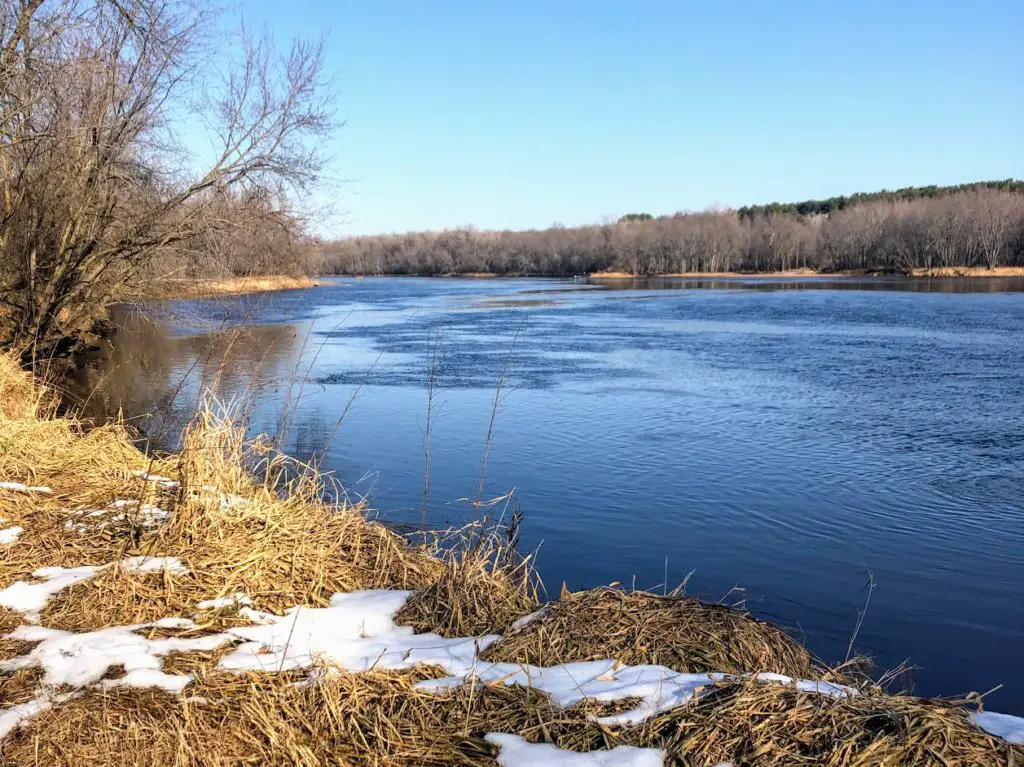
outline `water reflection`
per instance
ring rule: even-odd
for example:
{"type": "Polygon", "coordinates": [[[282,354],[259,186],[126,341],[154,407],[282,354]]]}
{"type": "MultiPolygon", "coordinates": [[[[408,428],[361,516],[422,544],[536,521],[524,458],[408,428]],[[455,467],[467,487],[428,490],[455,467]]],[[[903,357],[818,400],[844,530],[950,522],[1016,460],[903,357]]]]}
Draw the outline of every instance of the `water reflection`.
{"type": "Polygon", "coordinates": [[[211,394],[227,406],[236,401],[249,409],[282,392],[296,372],[302,340],[296,327],[286,324],[243,324],[223,318],[215,322],[169,305],[153,304],[144,311],[128,306],[113,307],[111,319],[119,329],[115,336],[87,358],[85,365],[73,372],[67,384],[67,404],[98,423],[122,410],[136,430],[157,447],[173,447],[182,429],[196,411],[202,397],[211,394]]]}

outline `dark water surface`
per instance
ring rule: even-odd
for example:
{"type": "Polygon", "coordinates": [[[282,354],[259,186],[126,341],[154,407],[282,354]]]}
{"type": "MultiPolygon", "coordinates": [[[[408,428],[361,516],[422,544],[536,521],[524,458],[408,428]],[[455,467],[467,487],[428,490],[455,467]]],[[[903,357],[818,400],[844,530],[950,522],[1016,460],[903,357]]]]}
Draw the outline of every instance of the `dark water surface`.
{"type": "Polygon", "coordinates": [[[254,395],[253,428],[275,432],[285,400],[299,395],[286,446],[299,455],[318,453],[352,493],[366,494],[388,520],[420,522],[430,340],[439,328],[438,387],[431,441],[429,517],[432,526],[464,522],[475,491],[497,379],[509,359],[486,476],[490,496],[512,490],[525,515],[522,545],[539,549],[539,569],[550,591],[616,582],[661,589],[667,572],[670,589],[692,571],[688,592],[745,603],[753,611],[795,629],[824,660],[842,661],[864,599],[868,570],[877,582],[857,645],[888,669],[909,658],[916,692],[954,694],[1006,685],[989,699],[992,708],[1024,714],[1024,292],[1024,282],[1008,280],[658,280],[595,285],[571,281],[382,279],[345,280],[306,291],[158,304],[148,308],[149,319],[125,314],[112,358],[90,370],[82,390],[97,386],[87,408],[100,414],[122,405],[150,435],[173,435],[197,398],[199,377],[217,374],[224,397],[254,395]],[[241,321],[255,323],[241,335],[221,331],[241,321]]]}

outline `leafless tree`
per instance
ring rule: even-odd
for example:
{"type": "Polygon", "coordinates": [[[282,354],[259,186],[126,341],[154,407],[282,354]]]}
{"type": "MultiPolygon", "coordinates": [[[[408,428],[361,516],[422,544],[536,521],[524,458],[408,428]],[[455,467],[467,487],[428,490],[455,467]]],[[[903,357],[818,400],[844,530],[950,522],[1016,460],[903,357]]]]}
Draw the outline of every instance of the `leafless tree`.
{"type": "Polygon", "coordinates": [[[0,166],[3,174],[3,209],[0,218],[0,300],[6,312],[3,342],[38,352],[86,327],[99,309],[141,276],[155,256],[208,233],[217,222],[210,209],[231,193],[261,199],[266,209],[283,210],[288,198],[299,198],[322,178],[325,165],[322,140],[334,127],[324,74],[321,42],[296,41],[281,55],[269,37],[242,30],[235,45],[208,37],[219,22],[201,3],[184,0],[8,0],[0,24],[0,166]],[[195,147],[195,136],[208,136],[210,146],[195,147]]]}

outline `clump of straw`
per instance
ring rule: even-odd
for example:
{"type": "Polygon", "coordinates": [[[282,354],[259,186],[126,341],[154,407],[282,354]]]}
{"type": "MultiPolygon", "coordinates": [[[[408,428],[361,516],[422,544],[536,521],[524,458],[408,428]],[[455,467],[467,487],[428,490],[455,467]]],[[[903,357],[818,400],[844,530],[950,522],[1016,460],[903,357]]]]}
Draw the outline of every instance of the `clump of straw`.
{"type": "Polygon", "coordinates": [[[567,662],[614,658],[628,665],[658,664],[684,673],[714,672],[735,673],[775,672],[806,679],[821,673],[809,652],[780,629],[739,610],[686,597],[600,588],[588,591],[562,594],[561,599],[548,605],[538,618],[511,632],[484,654],[487,660],[547,666],[567,662]]]}

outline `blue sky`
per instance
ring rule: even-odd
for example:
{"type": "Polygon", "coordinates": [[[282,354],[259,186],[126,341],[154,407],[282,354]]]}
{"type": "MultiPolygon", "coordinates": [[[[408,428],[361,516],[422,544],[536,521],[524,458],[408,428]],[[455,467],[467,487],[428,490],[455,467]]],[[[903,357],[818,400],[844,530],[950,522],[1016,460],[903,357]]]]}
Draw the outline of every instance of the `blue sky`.
{"type": "Polygon", "coordinates": [[[1024,176],[1024,2],[997,2],[614,2],[607,0],[424,2],[389,0],[259,0],[242,5],[248,23],[268,26],[283,43],[289,35],[327,35],[328,65],[337,78],[339,116],[347,122],[334,142],[335,174],[348,180],[336,193],[343,215],[323,232],[338,235],[445,228],[470,224],[483,228],[522,228],[582,224],[638,210],[652,213],[800,199],[902,186],[1024,176]]]}

